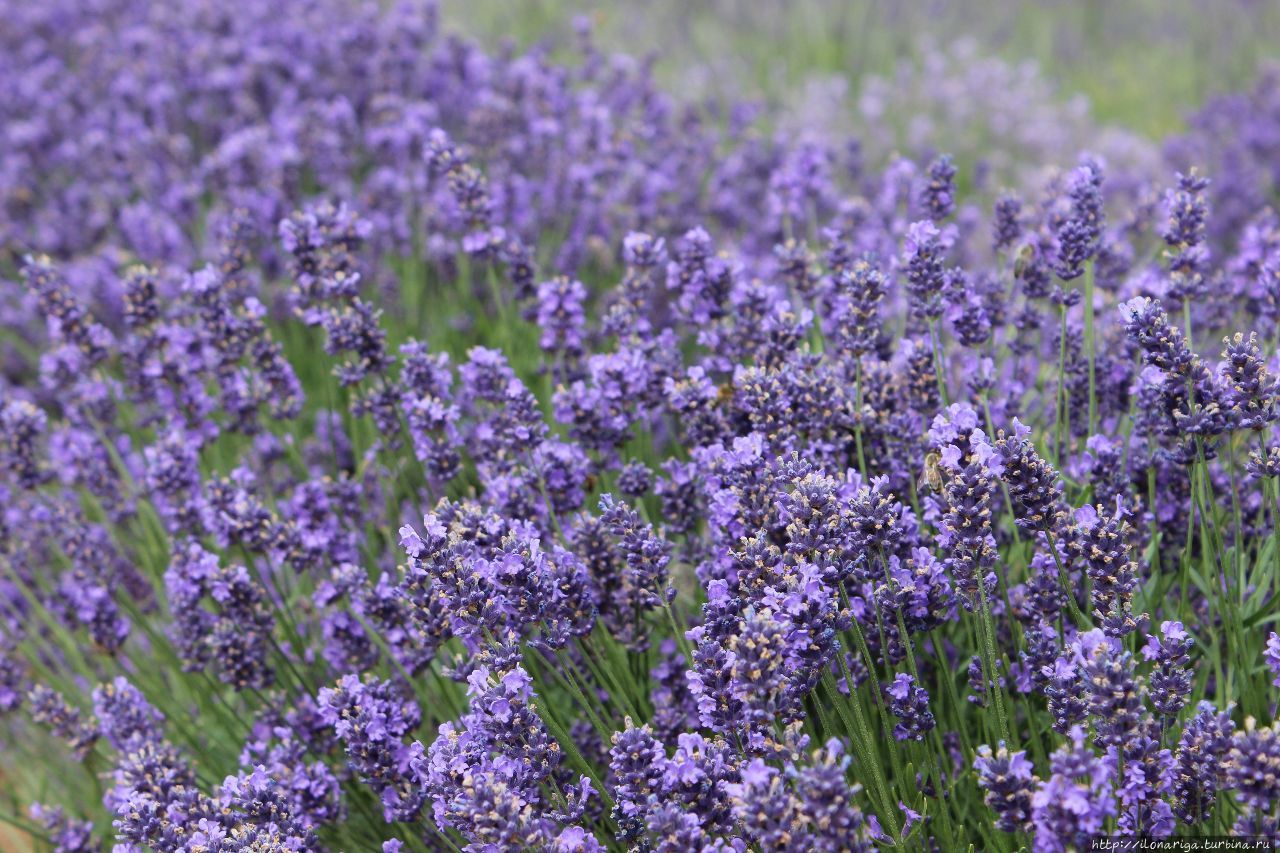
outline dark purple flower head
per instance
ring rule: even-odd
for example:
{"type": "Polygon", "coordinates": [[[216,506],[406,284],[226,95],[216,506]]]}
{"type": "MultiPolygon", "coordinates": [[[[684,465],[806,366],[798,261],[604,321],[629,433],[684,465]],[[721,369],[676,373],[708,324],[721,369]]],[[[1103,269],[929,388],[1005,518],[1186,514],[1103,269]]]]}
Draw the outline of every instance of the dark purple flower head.
{"type": "Polygon", "coordinates": [[[1030,529],[1039,530],[1051,529],[1056,525],[1064,506],[1062,482],[1058,472],[1042,458],[1029,438],[1031,430],[1015,418],[1012,435],[999,431],[995,445],[1003,468],[1002,473],[1018,523],[1030,529]]]}
{"type": "Polygon", "coordinates": [[[537,322],[541,330],[540,345],[544,351],[572,358],[582,355],[584,343],[585,320],[583,306],[587,297],[587,291],[583,284],[576,280],[561,276],[538,285],[537,295],[538,303],[537,322]]]}
{"type": "Polygon", "coordinates": [[[1084,264],[1097,255],[1104,222],[1103,202],[1101,189],[1102,181],[1102,169],[1096,162],[1088,161],[1071,172],[1067,181],[1067,195],[1070,205],[1070,212],[1056,227],[1055,234],[1059,246],[1055,270],[1062,279],[1071,280],[1082,275],[1084,264]]]}
{"type": "Polygon", "coordinates": [[[889,579],[882,583],[877,579],[877,602],[887,610],[900,610],[908,631],[930,631],[947,622],[953,615],[955,608],[955,597],[942,563],[926,548],[917,546],[905,560],[896,555],[889,556],[887,563],[889,579]]]}
{"type": "Polygon", "coordinates": [[[1225,431],[1231,426],[1227,406],[1245,407],[1246,417],[1249,409],[1269,411],[1266,392],[1246,400],[1238,396],[1239,390],[1264,392],[1265,376],[1249,358],[1247,346],[1240,353],[1245,362],[1239,367],[1240,385],[1235,398],[1225,394],[1199,356],[1190,349],[1181,330],[1174,326],[1158,303],[1146,297],[1136,297],[1122,306],[1126,334],[1143,350],[1145,362],[1163,372],[1144,371],[1142,378],[1153,386],[1154,412],[1148,412],[1141,418],[1148,419],[1155,413],[1172,413],[1172,425],[1162,431],[1177,435],[1212,437],[1225,431]]]}
{"type": "Polygon", "coordinates": [[[790,850],[792,842],[804,843],[809,840],[802,834],[800,804],[787,788],[784,776],[775,768],[768,765],[761,759],[755,758],[742,768],[741,781],[730,786],[735,813],[744,827],[747,836],[763,849],[778,850],[790,850]]]}
{"type": "Polygon", "coordinates": [[[912,316],[927,321],[934,321],[942,315],[942,297],[945,280],[943,262],[947,247],[939,230],[930,220],[912,223],[908,228],[904,239],[901,266],[904,272],[912,316]]]}
{"type": "MultiPolygon", "coordinates": [[[[496,849],[531,847],[544,849],[559,832],[562,815],[556,815],[546,804],[546,787],[555,779],[571,780],[560,772],[560,750],[533,706],[532,680],[522,667],[490,658],[476,667],[468,678],[469,710],[456,722],[445,722],[425,755],[411,762],[422,780],[437,826],[455,829],[477,846],[492,846],[496,849]],[[489,669],[490,661],[501,669],[489,669]]],[[[578,780],[579,791],[590,784],[578,780]]]]}
{"type": "Polygon", "coordinates": [[[294,814],[290,803],[280,783],[268,774],[264,766],[259,765],[250,772],[226,777],[220,788],[220,805],[228,817],[230,838],[247,850],[273,847],[286,850],[305,850],[315,845],[316,838],[302,816],[294,814]]]}
{"type": "Polygon", "coordinates": [[[996,827],[1005,832],[1025,832],[1031,828],[1031,809],[1032,793],[1040,781],[1033,773],[1033,767],[1023,751],[1011,752],[1001,742],[997,751],[993,753],[989,746],[980,746],[974,762],[974,768],[978,775],[978,784],[985,792],[984,802],[997,814],[996,827]]]}
{"type": "Polygon", "coordinates": [[[618,490],[624,495],[631,498],[639,498],[647,494],[653,483],[653,475],[649,468],[640,460],[632,460],[626,464],[618,474],[617,479],[618,490]]]}
{"type": "Polygon", "coordinates": [[[949,155],[943,155],[931,163],[928,169],[927,183],[921,194],[921,206],[934,222],[939,222],[949,216],[955,209],[955,179],[957,171],[949,155]]]}
{"type": "Polygon", "coordinates": [[[274,673],[267,660],[274,624],[265,595],[243,566],[222,567],[217,557],[191,541],[178,550],[164,578],[173,620],[172,636],[185,666],[196,672],[212,663],[219,679],[239,690],[265,688],[274,682],[274,673]]]}
{"type": "Polygon", "coordinates": [[[68,283],[50,258],[44,256],[30,257],[25,258],[22,269],[26,286],[37,298],[40,310],[48,325],[50,336],[54,342],[75,348],[83,362],[84,369],[90,368],[104,360],[113,342],[110,332],[85,309],[74,295],[68,283]]]}
{"type": "Polygon", "coordinates": [[[714,253],[710,235],[700,227],[689,230],[677,243],[674,257],[667,267],[666,288],[675,293],[682,319],[697,326],[703,326],[722,316],[726,309],[735,270],[725,258],[714,253]]]}
{"type": "Polygon", "coordinates": [[[666,761],[666,753],[648,726],[636,727],[628,717],[625,730],[613,734],[610,752],[610,776],[612,780],[610,791],[615,803],[612,817],[620,828],[619,841],[629,841],[637,838],[644,829],[644,821],[650,799],[660,791],[663,767],[666,761]]]}
{"type": "Polygon", "coordinates": [[[93,693],[94,714],[99,722],[99,731],[112,747],[123,753],[136,748],[139,744],[159,742],[162,738],[163,716],[147,700],[140,691],[121,676],[96,688],[93,693]]]}
{"type": "Polygon", "coordinates": [[[1210,818],[1217,794],[1227,780],[1224,761],[1232,744],[1233,729],[1230,712],[1220,712],[1207,702],[1201,702],[1184,727],[1175,755],[1176,771],[1172,800],[1177,818],[1192,826],[1210,818]]]}
{"type": "Polygon", "coordinates": [[[1193,673],[1189,667],[1190,661],[1189,653],[1194,643],[1181,622],[1165,620],[1160,627],[1160,636],[1148,635],[1147,642],[1141,652],[1147,660],[1155,662],[1155,666],[1149,678],[1151,703],[1158,712],[1167,716],[1176,716],[1186,703],[1192,687],[1193,673]]]}
{"type": "Polygon", "coordinates": [[[1245,728],[1235,733],[1225,763],[1226,776],[1230,787],[1235,789],[1237,799],[1246,806],[1259,812],[1269,812],[1280,799],[1280,724],[1274,723],[1269,727],[1260,727],[1252,717],[1245,719],[1245,728]]]}
{"type": "Polygon", "coordinates": [[[426,798],[410,766],[416,752],[403,741],[417,729],[421,719],[420,709],[391,683],[370,679],[362,681],[357,675],[349,674],[338,681],[336,687],[322,689],[317,699],[322,719],[335,730],[344,747],[352,768],[378,795],[387,821],[408,821],[416,818],[426,798]]]}
{"type": "Polygon", "coordinates": [[[37,444],[47,425],[47,417],[41,409],[29,401],[18,399],[8,399],[0,410],[0,461],[18,486],[25,489],[33,488],[49,478],[37,444]]]}
{"type": "Polygon", "coordinates": [[[1139,296],[1121,305],[1125,328],[1129,337],[1143,349],[1146,363],[1184,377],[1190,377],[1199,360],[1186,343],[1182,330],[1172,324],[1163,308],[1154,299],[1139,296]]]}
{"type": "Polygon", "coordinates": [[[849,851],[853,853],[862,853],[871,849],[868,828],[853,798],[860,788],[847,782],[846,774],[850,761],[839,741],[833,738],[827,742],[823,749],[815,751],[810,762],[799,768],[793,784],[809,829],[814,838],[816,849],[827,851],[849,851]]]}
{"type": "Polygon", "coordinates": [[[1249,459],[1246,465],[1246,469],[1251,476],[1260,479],[1274,479],[1280,476],[1280,446],[1270,446],[1261,451],[1251,451],[1249,459]]]}
{"type": "Polygon", "coordinates": [[[993,570],[997,553],[992,527],[992,504],[995,492],[995,478],[1001,469],[1001,459],[981,430],[973,429],[968,440],[970,451],[966,457],[957,444],[949,444],[942,448],[940,466],[947,474],[943,491],[945,513],[941,521],[938,542],[947,552],[946,563],[965,607],[972,610],[978,604],[980,585],[987,588],[994,580],[993,570]]]}
{"type": "Polygon", "coordinates": [[[1006,251],[1016,244],[1024,231],[1021,219],[1023,205],[1021,199],[1015,194],[1007,192],[1002,194],[995,203],[992,228],[993,234],[993,246],[996,251],[1006,251]]]}
{"type": "Polygon", "coordinates": [[[101,845],[92,837],[93,825],[90,821],[77,819],[67,815],[61,807],[47,807],[39,803],[33,803],[29,810],[31,817],[45,829],[56,850],[60,853],[91,853],[101,849],[101,845]]]}
{"type": "Polygon", "coordinates": [[[1135,662],[1131,653],[1123,649],[1118,640],[1097,629],[1076,636],[1071,648],[1077,659],[1080,677],[1086,688],[1090,714],[1098,743],[1104,746],[1124,747],[1132,737],[1141,733],[1146,725],[1148,716],[1143,705],[1143,696],[1135,672],[1135,662]]]}
{"type": "MultiPolygon", "coordinates": [[[[672,546],[659,535],[650,524],[643,522],[637,512],[625,504],[614,501],[611,495],[603,495],[600,500],[601,522],[607,532],[615,539],[617,552],[622,562],[622,571],[613,592],[611,605],[619,614],[631,613],[633,621],[636,615],[663,605],[674,596],[667,572],[672,546]]],[[[641,625],[636,624],[630,627],[628,642],[639,648],[647,647],[648,642],[641,625]]]]}
{"type": "Polygon", "coordinates": [[[871,258],[863,258],[852,262],[838,273],[835,282],[836,292],[842,301],[842,312],[839,318],[836,334],[838,344],[843,351],[856,358],[874,351],[882,331],[880,315],[880,307],[886,292],[886,282],[883,274],[871,258]]]}
{"type": "Polygon", "coordinates": [[[1049,711],[1053,718],[1053,729],[1061,734],[1066,734],[1075,726],[1085,721],[1088,705],[1079,663],[1069,653],[1060,655],[1050,664],[1045,665],[1042,672],[1046,682],[1045,687],[1049,711]]]}
{"type": "Polygon", "coordinates": [[[789,289],[806,302],[810,302],[814,299],[820,279],[814,254],[805,242],[793,239],[789,239],[774,246],[773,256],[778,265],[779,276],[789,289]]]}
{"type": "Polygon", "coordinates": [[[898,673],[893,681],[884,687],[884,693],[888,702],[890,711],[899,721],[894,730],[894,737],[898,740],[924,740],[926,733],[935,727],[935,719],[929,708],[929,697],[924,688],[917,685],[913,676],[906,673],[898,673]]]}
{"type": "Polygon", "coordinates": [[[143,266],[134,266],[126,273],[124,284],[124,318],[127,328],[136,331],[144,331],[158,322],[161,317],[161,309],[158,298],[157,283],[157,275],[153,269],[143,266]]]}
{"type": "Polygon", "coordinates": [[[48,727],[53,734],[67,743],[76,759],[83,761],[93,749],[99,737],[99,732],[96,722],[84,720],[80,710],[68,704],[62,695],[44,685],[36,685],[27,696],[32,718],[36,723],[48,727]]]}
{"type": "Polygon", "coordinates": [[[299,212],[280,222],[278,230],[282,246],[291,258],[290,269],[295,285],[299,309],[306,313],[323,301],[340,297],[349,298],[357,292],[360,279],[355,255],[372,231],[372,225],[345,206],[322,202],[299,212]]]}
{"type": "Polygon", "coordinates": [[[1031,800],[1036,850],[1046,853],[1064,853],[1073,846],[1079,849],[1087,848],[1092,838],[1102,833],[1106,821],[1115,815],[1116,807],[1112,789],[1112,767],[1105,761],[1094,756],[1085,745],[1085,732],[1078,726],[1070,730],[1071,743],[1054,752],[1051,758],[1052,776],[1040,785],[1031,800]]]}
{"type": "Polygon", "coordinates": [[[1146,615],[1132,613],[1132,600],[1139,583],[1139,566],[1132,556],[1130,541],[1132,532],[1120,509],[1109,510],[1103,507],[1087,505],[1076,510],[1074,517],[1075,525],[1069,543],[1070,549],[1082,563],[1092,583],[1091,592],[1094,616],[1102,625],[1107,634],[1114,637],[1123,637],[1139,629],[1145,623],[1146,615]]]}
{"type": "Polygon", "coordinates": [[[1209,206],[1204,193],[1210,182],[1193,169],[1188,174],[1178,174],[1178,187],[1167,192],[1165,201],[1166,219],[1160,232],[1168,247],[1167,253],[1171,277],[1170,295],[1177,300],[1193,299],[1205,294],[1204,272],[1209,262],[1209,251],[1205,241],[1205,227],[1209,206]]]}
{"type": "Polygon", "coordinates": [[[1280,416],[1277,410],[1277,397],[1280,392],[1276,379],[1269,371],[1257,343],[1256,335],[1244,336],[1239,333],[1225,340],[1224,367],[1222,374],[1222,404],[1233,426],[1239,429],[1262,430],[1275,422],[1280,416]]]}
{"type": "Polygon", "coordinates": [[[1280,634],[1272,630],[1268,636],[1264,651],[1264,659],[1274,678],[1272,685],[1280,687],[1280,634]]]}
{"type": "Polygon", "coordinates": [[[1173,834],[1177,822],[1171,807],[1163,798],[1172,790],[1175,764],[1171,751],[1163,748],[1156,739],[1147,735],[1137,735],[1130,738],[1123,748],[1123,774],[1119,779],[1117,796],[1122,809],[1117,826],[1125,834],[1165,837],[1173,834]]]}

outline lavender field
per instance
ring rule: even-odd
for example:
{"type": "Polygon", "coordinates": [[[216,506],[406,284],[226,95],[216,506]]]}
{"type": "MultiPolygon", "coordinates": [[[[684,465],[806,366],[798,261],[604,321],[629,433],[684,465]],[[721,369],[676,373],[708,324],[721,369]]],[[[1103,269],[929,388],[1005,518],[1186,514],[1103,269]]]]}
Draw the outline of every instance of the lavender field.
{"type": "Polygon", "coordinates": [[[719,0],[628,4],[314,0],[0,0],[0,707],[0,850],[474,852],[1087,851],[1115,837],[1280,840],[1280,62],[1280,8],[1253,0],[974,4],[719,0]]]}

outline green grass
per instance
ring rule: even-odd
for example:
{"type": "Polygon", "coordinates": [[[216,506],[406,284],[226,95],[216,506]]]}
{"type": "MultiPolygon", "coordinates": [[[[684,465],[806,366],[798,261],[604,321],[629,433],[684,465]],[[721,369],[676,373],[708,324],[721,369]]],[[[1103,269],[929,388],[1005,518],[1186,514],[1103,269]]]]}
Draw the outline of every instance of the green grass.
{"type": "Polygon", "coordinates": [[[659,78],[675,92],[706,93],[731,97],[761,97],[775,104],[789,100],[807,79],[835,75],[848,78],[853,92],[867,75],[889,75],[902,60],[916,60],[927,43],[946,44],[960,38],[974,38],[985,53],[1012,62],[1035,61],[1063,95],[1084,94],[1101,122],[1123,126],[1156,139],[1181,127],[1186,113],[1212,94],[1240,88],[1251,79],[1261,61],[1280,56],[1274,47],[1280,37],[1280,4],[1242,0],[1209,3],[1196,0],[1157,0],[1057,2],[889,2],[885,0],[797,0],[791,3],[724,0],[690,3],[673,0],[604,4],[572,0],[533,0],[516,4],[486,0],[442,0],[442,17],[448,28],[476,36],[490,44],[506,38],[525,46],[554,39],[561,49],[572,42],[571,22],[576,15],[591,20],[601,47],[641,56],[657,54],[659,78]]]}

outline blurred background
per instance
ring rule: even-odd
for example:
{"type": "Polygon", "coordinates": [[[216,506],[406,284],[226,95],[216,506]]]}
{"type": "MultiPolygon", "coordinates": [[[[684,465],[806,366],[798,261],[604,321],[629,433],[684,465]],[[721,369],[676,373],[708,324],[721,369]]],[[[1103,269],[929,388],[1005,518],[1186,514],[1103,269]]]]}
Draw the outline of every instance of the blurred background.
{"type": "MultiPolygon", "coordinates": [[[[1181,130],[1188,112],[1213,95],[1247,87],[1261,62],[1280,57],[1280,2],[1269,0],[957,0],[650,0],[604,3],[581,0],[442,0],[444,26],[496,46],[505,38],[524,48],[540,43],[571,44],[574,18],[589,20],[599,46],[641,58],[654,54],[659,80],[693,97],[752,96],[785,114],[811,108],[821,93],[827,110],[851,109],[866,92],[885,88],[885,81],[927,68],[940,52],[998,60],[1017,70],[1022,83],[1035,77],[1066,101],[1083,96],[1097,122],[1120,125],[1154,139],[1181,130]]],[[[946,68],[933,61],[939,75],[922,82],[947,89],[946,68]]]]}

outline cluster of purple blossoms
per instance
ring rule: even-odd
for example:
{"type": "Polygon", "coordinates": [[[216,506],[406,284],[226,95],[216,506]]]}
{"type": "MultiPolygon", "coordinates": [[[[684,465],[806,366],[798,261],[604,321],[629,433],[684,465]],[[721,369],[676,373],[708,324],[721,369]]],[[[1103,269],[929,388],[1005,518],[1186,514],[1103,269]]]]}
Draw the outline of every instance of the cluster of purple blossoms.
{"type": "Polygon", "coordinates": [[[415,702],[404,695],[394,683],[362,679],[350,674],[340,679],[335,687],[322,689],[316,698],[320,719],[332,727],[342,744],[352,769],[376,793],[387,821],[409,821],[415,818],[426,801],[414,766],[422,757],[422,744],[407,745],[404,739],[418,728],[421,713],[415,702]]]}
{"type": "Polygon", "coordinates": [[[178,550],[165,574],[165,589],[173,619],[173,642],[186,668],[196,672],[212,665],[219,679],[237,689],[261,689],[274,683],[274,671],[268,659],[274,623],[264,593],[243,565],[222,567],[216,555],[205,550],[197,543],[189,542],[178,550]]]}
{"type": "Polygon", "coordinates": [[[1034,767],[1023,751],[1011,753],[1002,743],[994,753],[988,745],[980,747],[974,763],[979,785],[985,792],[984,801],[997,815],[996,827],[1005,832],[1024,832],[1030,827],[1031,817],[1032,793],[1039,781],[1033,774],[1034,767]]]}
{"type": "Polygon", "coordinates": [[[891,684],[884,686],[884,692],[890,711],[898,721],[893,730],[894,737],[898,740],[923,740],[927,732],[936,727],[936,721],[929,709],[929,697],[926,691],[916,684],[913,677],[906,673],[899,673],[891,684]]]}
{"type": "Polygon", "coordinates": [[[1084,272],[1084,264],[1098,256],[1104,223],[1102,187],[1102,169],[1098,163],[1089,161],[1073,170],[1068,177],[1066,196],[1070,206],[1069,211],[1056,226],[1054,235],[1058,244],[1055,271],[1064,282],[1077,278],[1084,272]]]}

